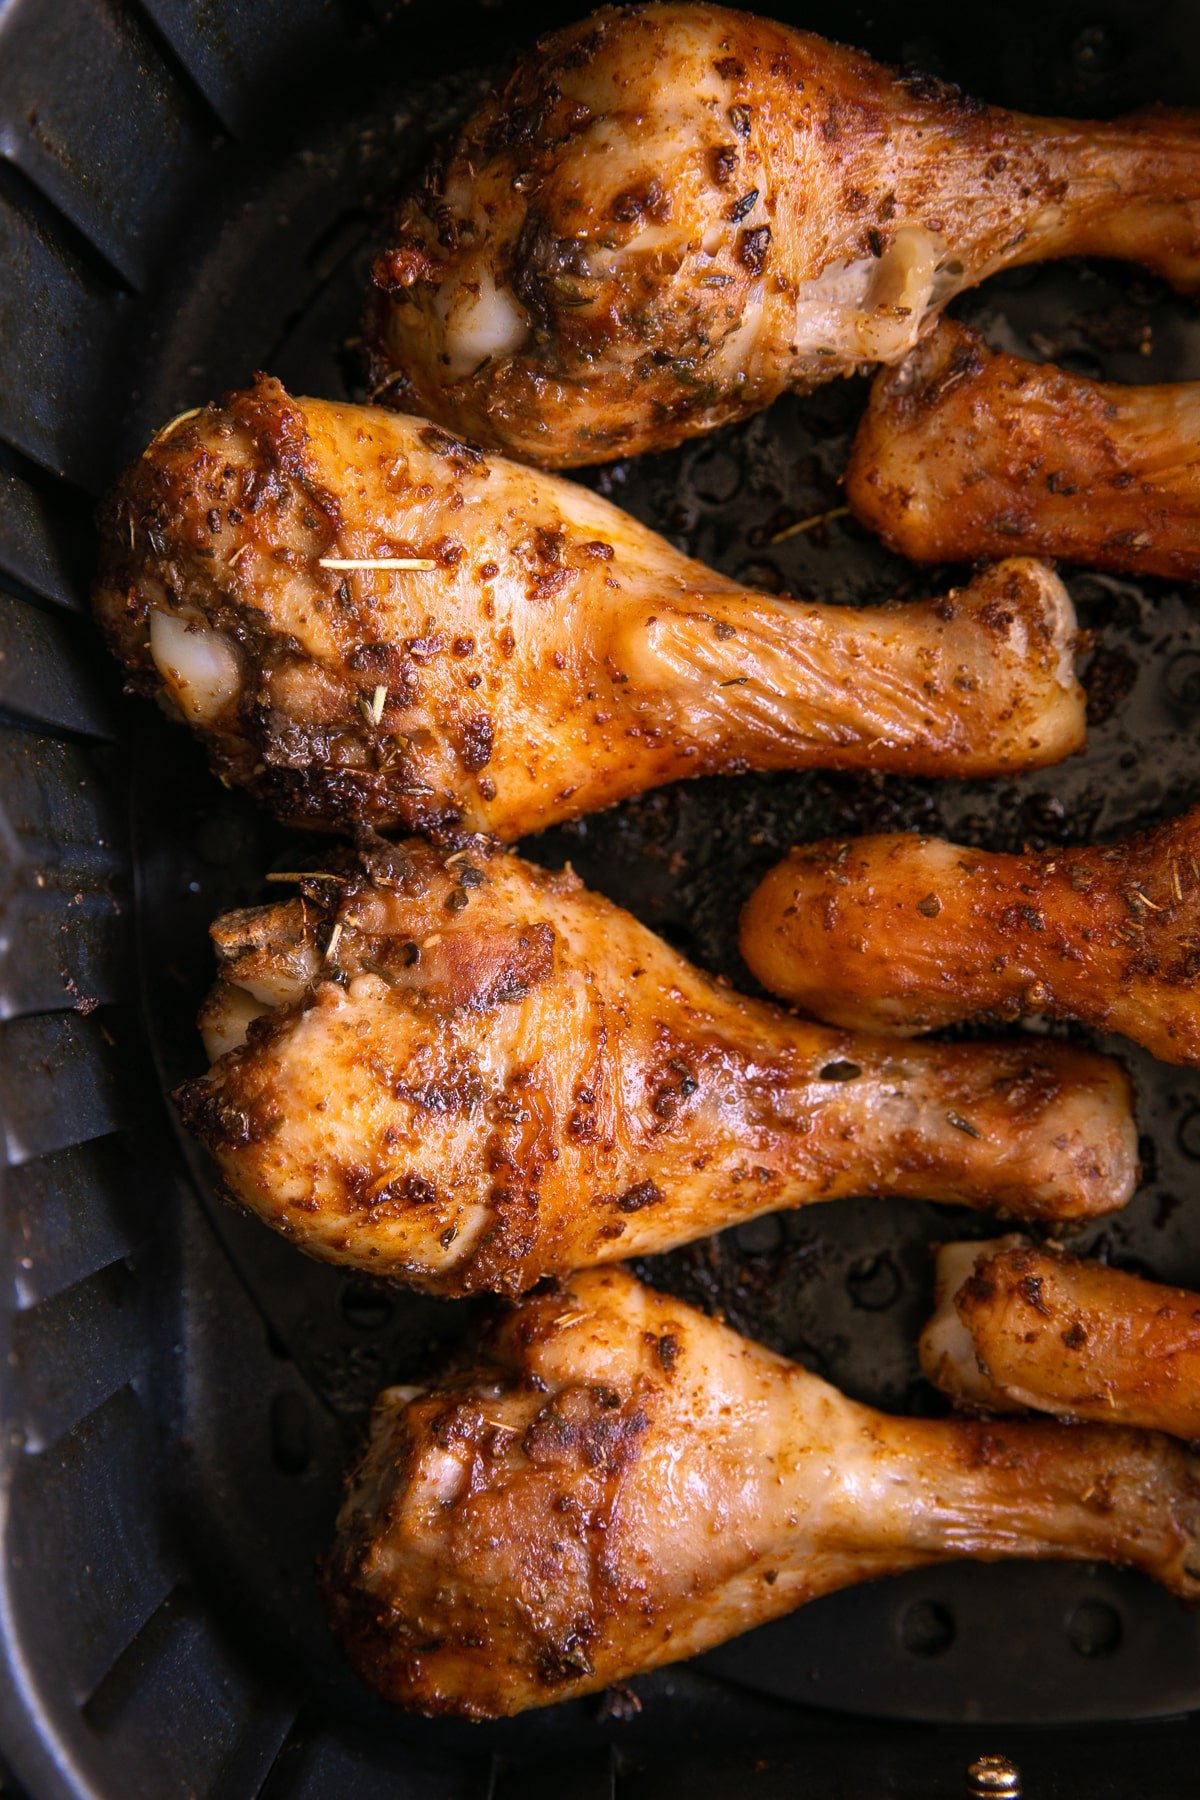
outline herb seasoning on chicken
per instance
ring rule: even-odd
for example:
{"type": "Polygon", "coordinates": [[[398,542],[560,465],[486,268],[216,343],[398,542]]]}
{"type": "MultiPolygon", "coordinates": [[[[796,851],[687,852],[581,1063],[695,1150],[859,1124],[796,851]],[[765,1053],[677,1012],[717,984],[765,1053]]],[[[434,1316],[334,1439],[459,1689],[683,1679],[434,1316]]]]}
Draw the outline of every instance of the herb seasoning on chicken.
{"type": "Polygon", "coordinates": [[[184,1119],[210,1147],[232,1194],[309,1252],[452,1295],[485,1288],[516,1292],[544,1275],[622,1256],[660,1251],[762,1212],[855,1194],[899,1195],[1003,1209],[1024,1217],[1081,1217],[1123,1205],[1135,1185],[1136,1145],[1128,1080],[1114,1061],[1058,1044],[909,1045],[806,1025],[713,982],[632,917],[565,874],[549,874],[505,852],[486,860],[416,844],[378,847],[336,881],[303,877],[303,898],[226,916],[213,927],[222,972],[201,1021],[213,1068],[178,1094],[184,1119]]]}
{"type": "Polygon", "coordinates": [[[509,1312],[470,1369],[428,1389],[391,1389],[378,1398],[368,1449],[350,1479],[324,1575],[333,1629],[360,1675],[387,1698],[423,1712],[491,1717],[556,1702],[697,1653],[822,1595],[857,1582],[960,1558],[1030,1557],[1130,1564],[1189,1601],[1199,1597],[1200,1464],[1173,1441],[1153,1433],[1025,1420],[998,1422],[891,1417],[848,1399],[821,1379],[616,1269],[576,1275],[564,1289],[525,1300],[509,1312]]]}
{"type": "Polygon", "coordinates": [[[895,75],[860,54],[774,22],[703,4],[605,9],[542,40],[479,111],[400,213],[393,247],[378,260],[368,328],[383,394],[530,461],[561,468],[668,446],[863,365],[900,360],[954,295],[1004,267],[1072,254],[1135,259],[1190,292],[1200,281],[1200,115],[1161,110],[1106,124],[1028,118],[978,104],[939,82],[895,75]]]}
{"type": "Polygon", "coordinates": [[[896,551],[918,561],[967,560],[1021,553],[1059,558],[1090,566],[1193,581],[1200,578],[1200,382],[1142,387],[1091,381],[1058,368],[991,351],[977,333],[947,320],[899,366],[877,376],[846,473],[846,491],[855,515],[896,551]]]}
{"type": "Polygon", "coordinates": [[[480,830],[510,839],[680,777],[740,768],[842,767],[967,777],[999,774],[1061,760],[1084,740],[1084,699],[1073,672],[1074,614],[1062,585],[1044,565],[1014,559],[934,601],[863,609],[801,604],[746,590],[681,554],[636,521],[580,487],[488,456],[435,428],[376,409],[292,399],[266,379],[160,434],[108,501],[97,609],[108,638],[138,686],[183,714],[200,734],[222,779],[247,786],[289,822],[345,828],[355,820],[449,835],[480,830]]]}
{"type": "Polygon", "coordinates": [[[1129,1425],[1165,1431],[1191,1441],[1200,1440],[1200,1294],[1146,1279],[1096,1261],[1074,1257],[1052,1243],[1040,1248],[1015,1237],[988,1242],[958,1242],[938,1248],[936,1310],[921,1338],[921,1359],[926,1375],[958,1404],[972,1410],[1005,1413],[1033,1410],[1110,1425],[1129,1425]]]}
{"type": "Polygon", "coordinates": [[[808,1012],[845,1027],[910,1035],[972,1018],[1014,1019],[1039,1013],[1125,1034],[1167,1062],[1200,1066],[1200,813],[1199,808],[1122,842],[1005,856],[914,834],[885,834],[797,848],[765,877],[743,910],[741,952],[763,985],[808,1012]]]}

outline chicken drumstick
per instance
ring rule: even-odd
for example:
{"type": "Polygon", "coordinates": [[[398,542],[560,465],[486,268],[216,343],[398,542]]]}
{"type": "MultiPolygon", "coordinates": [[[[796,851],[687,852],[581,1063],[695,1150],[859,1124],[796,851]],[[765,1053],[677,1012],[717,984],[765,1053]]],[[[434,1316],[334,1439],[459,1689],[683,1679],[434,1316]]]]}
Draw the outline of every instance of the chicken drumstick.
{"type": "Polygon", "coordinates": [[[291,400],[277,383],[265,380],[161,434],[116,490],[104,518],[104,564],[95,602],[110,642],[141,688],[166,700],[197,728],[222,779],[248,786],[287,820],[337,828],[355,820],[441,833],[480,830],[510,839],[678,777],[734,768],[866,767],[943,775],[990,775],[1057,761],[1082,743],[1084,703],[1071,666],[1075,616],[1061,584],[1043,565],[1012,560],[935,602],[863,610],[798,604],[738,588],[581,487],[491,458],[424,424],[375,409],[291,400]],[[428,564],[418,569],[354,566],[392,559],[428,564]]]}
{"type": "Polygon", "coordinates": [[[621,909],[583,889],[573,873],[549,874],[503,852],[485,860],[381,843],[356,867],[303,880],[304,898],[226,916],[213,927],[222,973],[201,1020],[213,1068],[177,1095],[184,1119],[211,1148],[232,1194],[309,1252],[447,1294],[525,1288],[547,1273],[668,1248],[761,1212],[854,1194],[916,1196],[1045,1217],[1085,1216],[1124,1204],[1136,1178],[1136,1147],[1127,1077],[1112,1060],[1052,1044],[907,1045],[804,1025],[714,983],[621,909]]]}
{"type": "Polygon", "coordinates": [[[893,549],[917,561],[960,560],[1025,552],[1115,570],[1195,581],[1200,575],[1200,383],[1142,387],[1100,383],[990,350],[976,332],[945,320],[899,367],[882,371],[876,379],[845,477],[846,495],[857,517],[893,549]]]}
{"type": "Polygon", "coordinates": [[[959,1404],[1002,1414],[1032,1410],[1104,1423],[1149,1427],[1192,1440],[1200,1439],[1200,1294],[1154,1282],[1053,1248],[1037,1249],[1017,1238],[943,1245],[938,1252],[936,1310],[921,1338],[921,1360],[926,1376],[959,1404]]]}
{"type": "Polygon", "coordinates": [[[1188,291],[1200,282],[1200,123],[1194,114],[1157,111],[1107,124],[1028,118],[973,103],[939,82],[899,77],[859,54],[774,22],[703,4],[608,8],[541,41],[475,115],[400,213],[394,245],[379,261],[368,332],[380,377],[399,403],[544,466],[567,467],[666,446],[864,365],[901,359],[952,296],[1005,266],[1074,254],[1136,259],[1188,291]]]}
{"type": "Polygon", "coordinates": [[[379,1396],[366,1453],[351,1478],[324,1576],[332,1627],[359,1674],[389,1699],[428,1712],[490,1717],[563,1700],[699,1652],[842,1586],[950,1559],[1015,1557],[1103,1560],[1139,1568],[1185,1599],[1197,1598],[1198,1465],[1180,1446],[1157,1434],[1030,1420],[1000,1423],[894,1418],[852,1401],[808,1372],[616,1269],[575,1275],[567,1288],[525,1300],[509,1311],[474,1370],[429,1390],[393,1389],[379,1396]]]}
{"type": "Polygon", "coordinates": [[[1033,1014],[1072,1019],[1132,1038],[1165,1062],[1200,1065],[1200,807],[1118,844],[1013,855],[992,854],[913,834],[886,834],[796,848],[766,876],[745,906],[741,929],[741,953],[763,985],[817,1017],[848,1027],[911,1035],[975,1017],[1017,1018],[1033,1014]]]}

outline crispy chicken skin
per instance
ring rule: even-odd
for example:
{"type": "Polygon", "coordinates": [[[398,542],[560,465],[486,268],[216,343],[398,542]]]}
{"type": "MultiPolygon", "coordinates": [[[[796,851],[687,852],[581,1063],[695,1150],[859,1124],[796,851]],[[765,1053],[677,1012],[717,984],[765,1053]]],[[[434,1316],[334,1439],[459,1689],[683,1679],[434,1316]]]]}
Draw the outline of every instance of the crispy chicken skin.
{"type": "Polygon", "coordinates": [[[950,1559],[1017,1557],[1102,1560],[1139,1568],[1185,1599],[1200,1596],[1195,1538],[1200,1510],[1196,1460],[1160,1434],[1042,1422],[898,1419],[853,1402],[818,1378],[677,1301],[650,1291],[621,1268],[575,1275],[567,1286],[512,1306],[471,1370],[428,1390],[393,1389],[379,1396],[367,1451],[350,1478],[324,1580],[333,1630],[360,1675],[389,1699],[426,1712],[492,1717],[576,1696],[703,1650],[837,1588],[950,1559]]]}
{"type": "Polygon", "coordinates": [[[214,1067],[177,1094],[183,1118],[212,1150],[231,1194],[309,1252],[450,1295],[484,1289],[517,1292],[552,1272],[667,1248],[764,1211],[857,1194],[907,1195],[1051,1218],[1102,1213],[1128,1200],[1137,1171],[1128,1079],[1112,1060],[1052,1044],[903,1045],[802,1024],[707,978],[625,912],[584,889],[572,873],[546,873],[505,852],[489,858],[379,842],[337,879],[307,879],[302,898],[222,917],[213,932],[222,971],[200,1022],[214,1067]]]}
{"type": "Polygon", "coordinates": [[[883,370],[874,382],[845,477],[846,496],[856,516],[896,551],[917,561],[969,560],[1024,552],[1108,569],[1194,581],[1200,576],[1200,384],[1182,383],[1145,387],[1100,383],[989,349],[977,332],[945,320],[899,367],[883,370]]]}
{"type": "Polygon", "coordinates": [[[581,487],[486,456],[434,427],[381,410],[292,399],[267,379],[161,434],[120,483],[102,515],[104,561],[95,601],[108,640],[139,686],[193,723],[222,779],[249,787],[287,821],[338,828],[356,821],[440,833],[484,831],[509,839],[679,777],[733,768],[865,767],[948,776],[992,775],[1060,760],[1084,740],[1083,697],[1073,675],[1074,614],[1061,583],[1042,565],[1013,559],[936,601],[865,609],[800,604],[740,589],[581,487]],[[385,557],[432,561],[418,572],[326,568],[324,562],[385,557]]]}
{"type": "Polygon", "coordinates": [[[1027,118],[983,106],[930,79],[900,77],[859,54],[767,20],[707,5],[668,5],[603,10],[540,41],[474,116],[399,214],[393,246],[378,260],[367,328],[378,380],[398,403],[542,466],[568,467],[667,446],[867,364],[900,360],[952,296],[1005,266],[1073,254],[1137,259],[1188,291],[1200,281],[1200,127],[1194,114],[1154,111],[1109,124],[1027,118]]]}
{"type": "Polygon", "coordinates": [[[1191,1440],[1200,1439],[1200,1294],[1165,1285],[1069,1255],[1053,1246],[1037,1249],[1016,1237],[994,1241],[947,1244],[938,1253],[936,1310],[921,1338],[921,1360],[926,1376],[961,1406],[1005,1414],[1032,1410],[1060,1416],[1164,1431],[1191,1440]]]}
{"type": "Polygon", "coordinates": [[[1071,1019],[1133,1039],[1164,1061],[1200,1067],[1200,813],[1199,808],[1119,843],[1013,855],[993,854],[914,834],[890,834],[816,843],[794,850],[763,879],[743,910],[740,941],[743,958],[767,988],[815,1016],[843,1026],[908,1035],[981,1016],[1011,1020],[1034,1014],[1071,1019]]]}

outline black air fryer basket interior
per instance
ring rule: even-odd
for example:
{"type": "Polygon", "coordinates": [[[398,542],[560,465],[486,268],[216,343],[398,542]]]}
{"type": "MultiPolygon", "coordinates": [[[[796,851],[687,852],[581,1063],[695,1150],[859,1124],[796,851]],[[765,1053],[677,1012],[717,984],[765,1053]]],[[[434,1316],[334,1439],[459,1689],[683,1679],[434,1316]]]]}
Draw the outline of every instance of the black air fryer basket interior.
{"type": "MultiPolygon", "coordinates": [[[[216,1200],[205,1165],[177,1135],[163,1093],[201,1059],[191,1020],[211,968],[205,928],[221,907],[255,901],[283,834],[209,777],[191,740],[122,694],[86,613],[93,498],[164,420],[265,368],[299,392],[359,394],[355,326],[372,241],[395,188],[513,48],[580,6],[373,0],[0,0],[0,1049],[7,1279],[0,1291],[0,1748],[17,1787],[35,1796],[529,1800],[961,1795],[972,1759],[999,1750],[1018,1762],[1028,1796],[1185,1796],[1199,1786],[1200,1631],[1196,1619],[1138,1578],[1081,1567],[948,1567],[836,1596],[693,1663],[635,1683],[640,1703],[585,1701],[489,1728],[392,1715],[355,1684],[325,1638],[311,1568],[328,1537],[341,1468],[377,1386],[421,1372],[473,1314],[315,1265],[216,1200]]],[[[818,834],[919,824],[996,847],[1091,839],[1176,811],[1200,795],[1200,610],[1193,595],[1084,574],[1069,585],[1095,641],[1088,668],[1093,737],[1082,759],[1021,781],[961,786],[815,776],[713,780],[661,792],[529,846],[629,906],[695,959],[748,985],[733,943],[738,903],[788,844],[818,834]]],[[[930,1296],[928,1242],[989,1221],[871,1201],[761,1221],[648,1266],[650,1275],[879,1405],[930,1411],[912,1346],[930,1296]]],[[[942,575],[917,575],[844,520],[775,543],[788,524],[830,508],[863,386],[837,385],[669,454],[582,476],[690,551],[758,585],[846,600],[934,589],[942,575]]],[[[981,9],[934,0],[872,5],[778,2],[770,11],[1025,109],[1105,114],[1154,99],[1200,105],[1200,19],[1186,0],[1082,0],[981,9]]],[[[1137,272],[1066,266],[1003,277],[963,306],[999,342],[1121,380],[1200,376],[1200,318],[1137,272]]],[[[1132,1056],[1141,1097],[1145,1186],[1128,1211],[1080,1240],[1123,1265],[1200,1286],[1200,1075],[1132,1056]]]]}

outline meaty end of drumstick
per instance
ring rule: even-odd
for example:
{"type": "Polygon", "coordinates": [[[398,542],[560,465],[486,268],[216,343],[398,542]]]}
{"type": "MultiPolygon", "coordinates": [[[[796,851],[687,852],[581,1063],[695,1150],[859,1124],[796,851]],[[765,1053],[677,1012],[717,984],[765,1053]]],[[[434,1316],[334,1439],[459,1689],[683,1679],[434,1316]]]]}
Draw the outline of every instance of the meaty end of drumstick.
{"type": "Polygon", "coordinates": [[[1042,1248],[1013,1236],[993,1242],[945,1244],[938,1251],[935,1312],[921,1338],[921,1360],[926,1376],[962,1407],[996,1412],[1039,1411],[1062,1417],[1162,1430],[1190,1441],[1200,1439],[1200,1295],[1070,1255],[1051,1243],[1042,1248]]]}
{"type": "Polygon", "coordinates": [[[813,1015],[851,1028],[911,1034],[966,1020],[1045,1014],[1124,1034],[1169,1062],[1200,1066],[1200,808],[1120,842],[1017,855],[994,854],[915,834],[886,834],[798,847],[766,876],[743,910],[741,952],[763,985],[813,1015]]]}
{"type": "Polygon", "coordinates": [[[380,1395],[366,1452],[351,1476],[323,1577],[332,1630],[359,1674],[390,1701],[427,1712],[492,1717],[575,1697],[710,1647],[841,1586],[955,1557],[1100,1558],[1139,1567],[1179,1595],[1195,1598],[1200,1489],[1193,1460],[1161,1436],[1030,1421],[1009,1424],[893,1419],[850,1401],[819,1379],[617,1269],[583,1274],[512,1309],[470,1370],[428,1390],[399,1389],[380,1395]]]}
{"type": "Polygon", "coordinates": [[[1200,572],[1200,491],[1193,448],[1200,425],[1200,385],[1189,382],[1142,388],[1093,382],[1054,367],[991,351],[977,332],[945,320],[897,368],[881,370],[872,387],[844,478],[847,498],[857,518],[894,550],[916,561],[969,560],[1021,552],[1110,569],[1193,581],[1200,572]]]}

